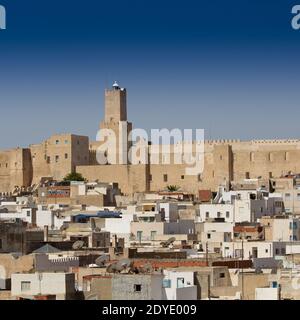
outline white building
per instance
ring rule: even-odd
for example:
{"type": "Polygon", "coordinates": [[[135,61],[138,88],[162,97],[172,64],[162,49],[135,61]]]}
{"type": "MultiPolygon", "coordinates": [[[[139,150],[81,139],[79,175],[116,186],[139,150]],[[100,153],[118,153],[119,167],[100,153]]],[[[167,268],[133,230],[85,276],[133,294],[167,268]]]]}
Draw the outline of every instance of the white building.
{"type": "Polygon", "coordinates": [[[269,196],[268,192],[244,190],[226,192],[221,188],[217,196],[211,204],[200,204],[199,209],[199,215],[197,221],[202,222],[212,219],[221,218],[226,222],[232,222],[236,223],[241,222],[254,222],[259,218],[263,216],[270,216],[282,214],[284,211],[284,207],[282,198],[269,196]]]}
{"type": "Polygon", "coordinates": [[[30,273],[22,274],[16,273],[11,275],[11,296],[16,298],[21,297],[25,298],[28,297],[32,297],[42,295],[55,295],[57,300],[63,300],[72,298],[75,292],[75,275],[72,273],[38,273],[28,274],[30,273]]]}
{"type": "Polygon", "coordinates": [[[279,300],[279,290],[278,288],[274,288],[269,287],[265,288],[256,288],[255,291],[255,300],[279,300]]]}
{"type": "Polygon", "coordinates": [[[241,259],[244,255],[244,259],[246,260],[254,258],[272,258],[276,256],[282,256],[286,254],[287,242],[256,241],[236,241],[234,242],[224,242],[221,249],[222,251],[222,256],[225,258],[236,258],[241,259]]]}
{"type": "Polygon", "coordinates": [[[278,217],[264,217],[258,220],[264,226],[265,232],[265,240],[274,241],[296,241],[300,240],[300,220],[291,216],[280,216],[278,217]]]}
{"type": "Polygon", "coordinates": [[[194,284],[194,273],[195,272],[191,271],[164,270],[164,275],[163,286],[165,295],[167,300],[197,300],[197,288],[194,284]]]}

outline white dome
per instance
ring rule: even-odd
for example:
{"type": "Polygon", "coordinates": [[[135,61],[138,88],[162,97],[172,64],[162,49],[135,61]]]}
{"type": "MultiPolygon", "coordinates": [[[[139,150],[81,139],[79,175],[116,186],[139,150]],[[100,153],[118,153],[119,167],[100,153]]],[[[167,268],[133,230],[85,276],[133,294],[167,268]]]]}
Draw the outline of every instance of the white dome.
{"type": "Polygon", "coordinates": [[[119,85],[116,80],[113,85],[114,88],[119,88],[119,85]]]}

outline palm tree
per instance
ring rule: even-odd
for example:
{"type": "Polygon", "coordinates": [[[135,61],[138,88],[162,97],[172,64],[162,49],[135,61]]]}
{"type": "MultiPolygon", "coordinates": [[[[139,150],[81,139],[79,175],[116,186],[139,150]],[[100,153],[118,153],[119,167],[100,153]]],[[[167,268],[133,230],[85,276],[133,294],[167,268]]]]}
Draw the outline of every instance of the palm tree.
{"type": "Polygon", "coordinates": [[[181,188],[175,185],[168,185],[167,188],[169,192],[175,192],[179,190],[181,188]]]}

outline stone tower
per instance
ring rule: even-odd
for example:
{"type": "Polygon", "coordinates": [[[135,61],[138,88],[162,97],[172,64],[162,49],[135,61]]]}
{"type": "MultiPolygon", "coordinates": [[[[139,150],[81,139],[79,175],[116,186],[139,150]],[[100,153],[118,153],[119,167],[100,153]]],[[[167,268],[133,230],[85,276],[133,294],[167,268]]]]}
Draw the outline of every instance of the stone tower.
{"type": "MultiPolygon", "coordinates": [[[[132,131],[132,123],[127,121],[127,93],[126,89],[119,86],[117,82],[115,82],[111,89],[105,89],[105,113],[104,120],[100,124],[100,129],[108,129],[112,130],[115,134],[116,140],[116,164],[128,164],[128,152],[131,144],[128,140],[129,133],[132,131]]],[[[107,152],[114,152],[112,149],[107,152]]]]}

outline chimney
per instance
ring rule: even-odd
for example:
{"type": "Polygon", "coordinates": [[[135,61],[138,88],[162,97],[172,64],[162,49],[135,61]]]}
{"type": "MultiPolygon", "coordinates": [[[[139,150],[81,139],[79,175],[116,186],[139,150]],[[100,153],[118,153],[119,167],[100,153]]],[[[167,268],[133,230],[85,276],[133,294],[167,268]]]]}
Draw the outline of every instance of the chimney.
{"type": "Polygon", "coordinates": [[[48,242],[48,227],[46,224],[44,227],[44,242],[48,242]]]}

